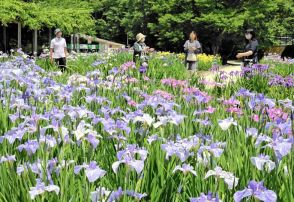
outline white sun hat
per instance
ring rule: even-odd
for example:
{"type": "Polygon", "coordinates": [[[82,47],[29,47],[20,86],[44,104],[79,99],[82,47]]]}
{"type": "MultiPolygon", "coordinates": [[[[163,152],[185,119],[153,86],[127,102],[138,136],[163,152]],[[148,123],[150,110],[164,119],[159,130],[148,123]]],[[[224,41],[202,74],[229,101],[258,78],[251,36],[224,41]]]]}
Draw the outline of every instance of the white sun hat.
{"type": "Polygon", "coordinates": [[[146,36],[141,33],[140,33],[136,35],[136,38],[137,42],[143,40],[141,39],[146,38],[146,36]]]}

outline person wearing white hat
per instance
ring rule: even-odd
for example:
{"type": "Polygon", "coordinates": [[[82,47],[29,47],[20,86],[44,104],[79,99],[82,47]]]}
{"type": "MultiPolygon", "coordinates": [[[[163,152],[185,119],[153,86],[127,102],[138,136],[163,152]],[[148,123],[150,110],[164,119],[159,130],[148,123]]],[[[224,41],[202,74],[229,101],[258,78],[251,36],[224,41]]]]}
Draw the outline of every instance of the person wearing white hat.
{"type": "Polygon", "coordinates": [[[145,41],[146,36],[141,33],[140,33],[136,35],[136,42],[135,42],[133,47],[134,51],[133,61],[135,62],[140,61],[141,64],[145,62],[146,63],[148,59],[148,58],[147,54],[155,50],[146,46],[145,41]]]}
{"type": "Polygon", "coordinates": [[[61,70],[62,72],[65,71],[66,67],[66,56],[68,55],[66,41],[63,37],[62,39],[62,32],[60,29],[56,29],[54,32],[56,36],[55,38],[51,40],[50,49],[50,57],[52,64],[55,59],[55,61],[57,65],[61,70]]]}

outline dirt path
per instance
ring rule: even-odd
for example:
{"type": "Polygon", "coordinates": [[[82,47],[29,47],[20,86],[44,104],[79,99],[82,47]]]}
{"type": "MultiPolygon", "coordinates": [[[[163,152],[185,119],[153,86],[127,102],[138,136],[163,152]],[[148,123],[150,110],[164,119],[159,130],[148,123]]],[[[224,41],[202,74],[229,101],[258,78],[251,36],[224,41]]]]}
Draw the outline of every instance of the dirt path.
{"type": "MultiPolygon", "coordinates": [[[[224,66],[220,66],[220,69],[218,70],[228,73],[232,71],[241,71],[241,63],[239,62],[231,61],[227,62],[230,64],[224,66]]],[[[207,71],[199,71],[198,74],[206,80],[209,81],[214,81],[216,74],[215,72],[207,71]]]]}

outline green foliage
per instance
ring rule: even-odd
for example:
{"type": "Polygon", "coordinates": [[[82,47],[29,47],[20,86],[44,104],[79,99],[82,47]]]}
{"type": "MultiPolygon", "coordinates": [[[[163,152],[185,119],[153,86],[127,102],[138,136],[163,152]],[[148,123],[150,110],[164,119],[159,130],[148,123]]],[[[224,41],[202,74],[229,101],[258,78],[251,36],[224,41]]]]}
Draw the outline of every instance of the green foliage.
{"type": "Polygon", "coordinates": [[[0,6],[0,22],[5,25],[8,23],[16,21],[19,17],[20,15],[24,13],[23,7],[23,3],[21,1],[17,0],[2,0],[0,6]]]}
{"type": "Polygon", "coordinates": [[[256,30],[262,46],[268,47],[277,42],[275,36],[287,34],[293,30],[294,18],[294,2],[291,0],[262,0],[258,1],[252,0],[245,1],[227,0],[218,1],[212,0],[172,0],[168,1],[162,0],[89,0],[85,1],[79,0],[33,0],[29,1],[15,0],[2,0],[0,7],[0,22],[3,24],[20,21],[25,25],[33,29],[38,29],[45,26],[50,27],[59,27],[69,33],[80,32],[92,34],[96,31],[101,38],[103,38],[125,43],[127,39],[134,40],[137,33],[142,32],[148,35],[147,41],[150,45],[160,49],[181,52],[183,43],[191,30],[197,30],[200,36],[200,40],[205,46],[209,46],[210,52],[217,53],[222,40],[225,38],[233,38],[241,40],[237,43],[242,43],[244,29],[250,27],[256,30]],[[94,14],[96,21],[92,18],[92,13],[94,14]]]}
{"type": "Polygon", "coordinates": [[[81,32],[83,33],[94,34],[95,22],[91,15],[92,9],[88,3],[81,1],[74,1],[65,0],[61,2],[55,0],[26,2],[18,0],[2,0],[0,7],[0,22],[5,25],[8,23],[16,22],[20,22],[24,25],[32,29],[39,29],[43,27],[59,27],[67,33],[81,32]]]}
{"type": "Polygon", "coordinates": [[[151,45],[163,50],[178,51],[182,50],[182,44],[191,30],[197,30],[200,36],[200,41],[208,45],[212,48],[214,53],[218,52],[218,48],[225,37],[230,38],[233,36],[240,39],[239,43],[242,43],[244,29],[251,27],[255,29],[261,42],[262,46],[270,46],[276,42],[275,36],[279,35],[283,35],[293,30],[294,10],[294,2],[291,0],[262,0],[258,1],[252,0],[245,1],[227,0],[218,1],[212,0],[172,0],[168,1],[162,0],[110,0],[104,0],[102,1],[91,1],[92,5],[97,13],[97,30],[99,34],[105,38],[112,39],[125,42],[127,34],[130,40],[135,38],[136,33],[142,32],[148,35],[147,42],[151,45]]]}

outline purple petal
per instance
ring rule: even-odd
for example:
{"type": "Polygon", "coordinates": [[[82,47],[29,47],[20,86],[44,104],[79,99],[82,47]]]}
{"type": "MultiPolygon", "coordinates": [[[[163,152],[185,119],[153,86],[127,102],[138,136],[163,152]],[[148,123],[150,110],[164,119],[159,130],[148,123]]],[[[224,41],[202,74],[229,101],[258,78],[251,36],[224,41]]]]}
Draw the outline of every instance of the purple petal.
{"type": "Polygon", "coordinates": [[[105,171],[101,169],[98,166],[94,169],[87,169],[86,168],[85,173],[89,181],[90,182],[94,182],[98,179],[102,177],[106,174],[106,171],[105,171]]]}
{"type": "Polygon", "coordinates": [[[136,170],[137,174],[140,174],[142,171],[144,167],[144,161],[140,160],[134,160],[128,163],[132,168],[134,168],[136,170]]]}
{"type": "Polygon", "coordinates": [[[237,202],[241,202],[243,198],[245,198],[249,196],[252,196],[253,192],[251,189],[247,189],[247,188],[241,191],[237,191],[234,195],[233,198],[234,196],[234,201],[237,202]]]}

